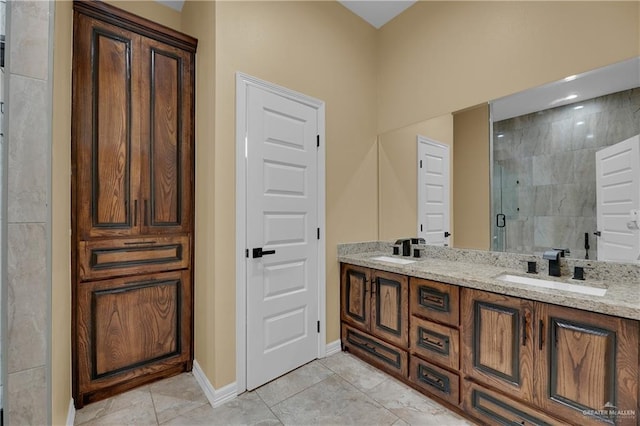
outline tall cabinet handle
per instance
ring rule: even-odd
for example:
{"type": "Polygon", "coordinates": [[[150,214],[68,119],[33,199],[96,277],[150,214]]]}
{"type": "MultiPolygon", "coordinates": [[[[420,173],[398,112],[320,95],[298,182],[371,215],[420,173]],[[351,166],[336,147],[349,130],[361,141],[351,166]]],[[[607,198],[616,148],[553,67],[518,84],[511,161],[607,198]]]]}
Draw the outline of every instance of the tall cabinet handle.
{"type": "Polygon", "coordinates": [[[538,334],[539,350],[542,350],[543,345],[544,329],[544,324],[543,320],[539,320],[539,330],[538,328],[539,333],[538,334]]]}
{"type": "Polygon", "coordinates": [[[134,200],[134,226],[137,226],[138,210],[138,200],[134,200]]]}
{"type": "Polygon", "coordinates": [[[526,314],[525,312],[522,316],[522,346],[526,346],[527,336],[526,334],[527,330],[527,323],[526,314]]]}

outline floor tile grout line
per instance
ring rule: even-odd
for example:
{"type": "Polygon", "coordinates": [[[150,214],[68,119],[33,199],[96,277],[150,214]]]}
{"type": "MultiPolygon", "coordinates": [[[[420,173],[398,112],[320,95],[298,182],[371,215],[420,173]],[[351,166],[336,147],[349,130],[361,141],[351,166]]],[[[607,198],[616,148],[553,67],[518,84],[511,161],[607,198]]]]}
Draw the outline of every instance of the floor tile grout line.
{"type": "Polygon", "coordinates": [[[160,424],[156,407],[155,401],[153,397],[153,393],[151,389],[151,386],[149,386],[148,389],[152,404],[157,425],[161,425],[160,424]]]}

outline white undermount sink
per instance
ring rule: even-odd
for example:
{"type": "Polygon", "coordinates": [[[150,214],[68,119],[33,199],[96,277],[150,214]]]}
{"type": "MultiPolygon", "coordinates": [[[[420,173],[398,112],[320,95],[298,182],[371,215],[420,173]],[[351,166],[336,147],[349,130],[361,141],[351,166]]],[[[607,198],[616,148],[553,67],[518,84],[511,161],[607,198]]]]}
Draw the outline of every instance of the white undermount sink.
{"type": "Polygon", "coordinates": [[[375,257],[372,257],[371,260],[375,260],[404,265],[408,264],[415,263],[415,261],[406,259],[387,256],[379,256],[375,257]]]}
{"type": "Polygon", "coordinates": [[[503,274],[495,278],[502,281],[520,284],[524,284],[539,287],[559,290],[595,296],[604,296],[607,290],[603,288],[592,287],[576,284],[566,283],[522,276],[506,274],[503,274]]]}

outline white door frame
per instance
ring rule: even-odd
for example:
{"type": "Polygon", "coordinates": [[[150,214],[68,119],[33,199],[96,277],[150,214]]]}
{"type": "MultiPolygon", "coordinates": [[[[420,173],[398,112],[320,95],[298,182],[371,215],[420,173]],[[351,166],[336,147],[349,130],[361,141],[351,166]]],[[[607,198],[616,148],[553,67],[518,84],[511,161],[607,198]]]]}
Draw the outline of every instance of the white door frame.
{"type": "Polygon", "coordinates": [[[318,335],[318,358],[324,357],[326,353],[326,256],[325,181],[325,102],[277,85],[256,78],[240,72],[236,72],[236,260],[236,381],[237,395],[246,390],[247,332],[246,326],[247,318],[246,305],[247,285],[246,256],[246,223],[247,219],[246,204],[247,140],[246,136],[247,118],[247,92],[250,85],[306,105],[317,110],[318,118],[319,145],[317,161],[318,181],[318,209],[317,214],[320,237],[318,244],[318,312],[321,325],[318,335]]]}

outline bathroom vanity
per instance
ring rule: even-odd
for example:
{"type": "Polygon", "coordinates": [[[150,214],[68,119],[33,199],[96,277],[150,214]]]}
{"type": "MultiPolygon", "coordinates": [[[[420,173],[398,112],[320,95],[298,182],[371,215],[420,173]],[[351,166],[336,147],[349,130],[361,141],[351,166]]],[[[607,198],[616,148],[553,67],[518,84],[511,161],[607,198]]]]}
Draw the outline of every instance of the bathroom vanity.
{"type": "MultiPolygon", "coordinates": [[[[340,246],[342,348],[473,419],[484,424],[563,425],[638,425],[639,418],[640,266],[589,263],[592,279],[580,283],[585,287],[607,288],[603,296],[574,291],[564,291],[499,280],[506,273],[525,276],[525,266],[532,256],[432,247],[426,249],[426,256],[418,259],[400,257],[404,264],[374,259],[391,252],[387,243],[364,243],[340,246]]],[[[565,276],[557,282],[574,285],[574,281],[565,276]]],[[[547,279],[543,264],[537,277],[547,279]]],[[[564,272],[571,266],[564,262],[564,272]]]]}

